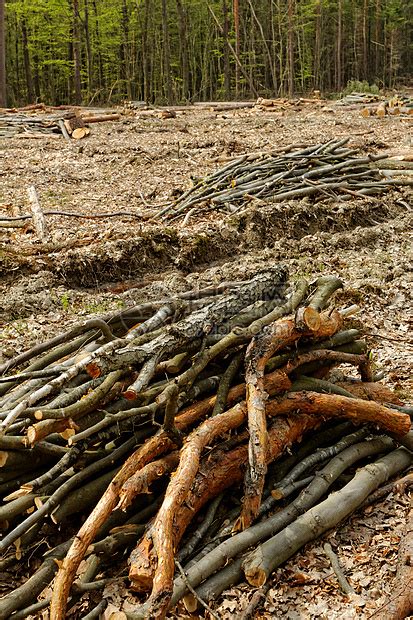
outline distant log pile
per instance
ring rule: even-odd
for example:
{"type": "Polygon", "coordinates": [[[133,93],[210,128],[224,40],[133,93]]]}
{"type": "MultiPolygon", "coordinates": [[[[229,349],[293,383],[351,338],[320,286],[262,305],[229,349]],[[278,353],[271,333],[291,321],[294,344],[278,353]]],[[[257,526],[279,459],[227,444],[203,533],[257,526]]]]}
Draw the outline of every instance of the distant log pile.
{"type": "Polygon", "coordinates": [[[372,116],[385,117],[386,115],[397,116],[409,116],[413,115],[413,99],[411,96],[400,94],[387,99],[377,94],[354,92],[337,101],[335,105],[348,109],[355,110],[359,109],[362,116],[367,117],[372,116]]]}
{"type": "Polygon", "coordinates": [[[379,161],[386,159],[387,155],[376,155],[358,156],[356,150],[346,146],[350,138],[346,138],[304,148],[294,145],[268,153],[255,153],[242,155],[208,176],[200,180],[172,203],[163,208],[158,215],[164,219],[171,221],[197,214],[204,214],[216,209],[222,209],[234,213],[253,200],[258,204],[268,202],[278,202],[310,196],[329,197],[340,201],[358,197],[365,197],[378,195],[397,185],[413,185],[413,181],[409,179],[383,179],[385,164],[378,165],[379,161]]]}
{"type": "Polygon", "coordinates": [[[387,115],[398,116],[413,116],[413,98],[405,96],[396,96],[386,100],[382,101],[376,104],[363,107],[361,112],[362,116],[367,117],[374,115],[382,118],[387,115]]]}
{"type": "Polygon", "coordinates": [[[273,99],[265,98],[258,98],[255,105],[256,109],[268,112],[280,112],[290,110],[299,110],[308,106],[321,105],[325,104],[327,100],[320,99],[319,95],[319,91],[316,91],[317,94],[313,97],[309,98],[300,97],[295,99],[283,98],[282,97],[273,99]]]}
{"type": "Polygon", "coordinates": [[[162,300],[90,320],[4,363],[0,368],[0,491],[4,500],[0,513],[3,532],[1,571],[34,568],[31,578],[0,599],[0,619],[26,617],[51,605],[51,619],[63,620],[85,592],[91,593],[87,602],[83,601],[82,616],[98,617],[110,598],[110,589],[102,595],[98,591],[117,582],[125,553],[130,554],[129,575],[133,590],[140,593],[134,611],[120,612],[119,618],[161,618],[182,599],[190,612],[218,596],[224,589],[245,578],[254,586],[262,586],[275,568],[306,543],[348,517],[378,487],[391,477],[398,476],[411,465],[413,441],[409,411],[392,392],[374,381],[370,355],[357,329],[345,325],[355,308],[336,310],[330,300],[343,283],[335,277],[324,277],[309,285],[304,279],[290,285],[285,267],[273,266],[244,282],[226,282],[218,287],[185,293],[172,300],[162,300]],[[343,486],[338,477],[350,468],[350,481],[343,486]],[[53,594],[37,598],[54,579],[53,594]],[[342,364],[359,374],[343,374],[342,364]],[[367,458],[369,463],[354,473],[353,464],[363,465],[367,458]]]}
{"type": "Polygon", "coordinates": [[[371,104],[378,103],[382,98],[379,94],[358,92],[355,91],[346,95],[340,99],[335,102],[337,106],[351,106],[371,104]]]}
{"type": "Polygon", "coordinates": [[[66,140],[75,139],[80,139],[86,136],[90,131],[87,125],[91,123],[119,120],[120,115],[111,111],[75,107],[67,106],[52,107],[41,104],[35,104],[22,108],[17,108],[0,109],[0,137],[9,138],[18,136],[23,137],[64,136],[66,140]]]}

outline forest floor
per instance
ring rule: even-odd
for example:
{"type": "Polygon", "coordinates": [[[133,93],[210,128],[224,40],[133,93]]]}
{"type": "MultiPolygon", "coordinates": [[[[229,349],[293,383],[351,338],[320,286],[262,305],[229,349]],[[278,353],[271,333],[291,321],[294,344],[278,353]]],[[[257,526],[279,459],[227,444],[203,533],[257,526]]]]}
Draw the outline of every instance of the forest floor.
{"type": "MultiPolygon", "coordinates": [[[[157,220],[155,206],[166,203],[190,185],[191,177],[201,177],[223,165],[231,157],[252,151],[272,151],[292,143],[309,145],[350,135],[350,145],[369,153],[413,152],[413,120],[394,117],[362,118],[357,111],[325,111],[315,105],[299,111],[288,111],[281,117],[256,109],[224,112],[188,110],[171,119],[126,115],[118,122],[93,125],[89,138],[68,144],[63,138],[11,138],[0,142],[0,214],[28,213],[27,186],[35,185],[43,209],[89,214],[129,211],[137,216],[91,220],[54,216],[47,217],[51,242],[47,245],[40,244],[31,225],[18,229],[0,229],[0,363],[39,341],[63,331],[79,320],[120,307],[227,280],[246,279],[259,268],[278,261],[288,264],[291,279],[336,273],[347,285],[341,296],[342,303],[357,303],[377,368],[385,371],[385,381],[407,402],[413,402],[412,275],[413,194],[410,188],[390,191],[378,201],[355,198],[347,202],[305,199],[250,208],[234,215],[215,212],[203,217],[194,216],[184,228],[181,223],[164,226],[157,220]]],[[[408,497],[394,495],[353,517],[346,524],[306,547],[274,575],[265,606],[257,618],[380,618],[380,609],[393,590],[398,544],[409,507],[408,497]],[[336,541],[342,566],[359,597],[345,598],[321,546],[325,540],[336,541]]],[[[235,618],[246,605],[253,592],[245,584],[226,592],[214,606],[220,618],[235,618]]]]}

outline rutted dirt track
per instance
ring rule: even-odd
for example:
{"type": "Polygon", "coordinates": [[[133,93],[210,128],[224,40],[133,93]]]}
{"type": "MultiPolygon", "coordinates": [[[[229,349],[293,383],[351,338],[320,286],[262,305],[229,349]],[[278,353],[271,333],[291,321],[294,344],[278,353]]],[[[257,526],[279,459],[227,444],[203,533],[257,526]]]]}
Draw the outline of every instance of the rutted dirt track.
{"type": "MultiPolygon", "coordinates": [[[[252,151],[268,151],[293,143],[311,144],[351,135],[351,144],[366,153],[401,152],[412,148],[412,121],[394,117],[364,119],[353,111],[323,112],[314,108],[274,118],[268,113],[252,110],[222,113],[188,111],[173,119],[128,116],[114,125],[93,126],[91,136],[80,143],[67,144],[63,139],[8,139],[0,143],[0,213],[28,212],[27,186],[35,184],[43,209],[85,213],[129,211],[137,216],[87,220],[55,216],[48,217],[51,242],[47,246],[37,243],[33,228],[0,229],[0,362],[87,316],[168,294],[231,279],[244,278],[271,262],[286,262],[292,278],[334,273],[346,281],[343,303],[358,303],[379,369],[385,372],[387,382],[406,400],[412,402],[413,341],[412,336],[412,246],[413,202],[411,189],[393,190],[378,200],[354,199],[347,202],[308,199],[247,209],[235,215],[219,212],[182,224],[162,226],[157,218],[155,205],[163,204],[190,185],[190,177],[201,177],[222,165],[226,158],[252,151]]],[[[310,618],[368,618],[380,608],[391,589],[397,549],[397,537],[407,513],[408,499],[395,497],[356,517],[336,534],[336,540],[343,545],[341,560],[361,599],[353,603],[340,595],[319,543],[311,546],[276,573],[263,617],[310,618]]],[[[219,611],[223,617],[235,617],[252,593],[247,588],[225,594],[219,611]]]]}

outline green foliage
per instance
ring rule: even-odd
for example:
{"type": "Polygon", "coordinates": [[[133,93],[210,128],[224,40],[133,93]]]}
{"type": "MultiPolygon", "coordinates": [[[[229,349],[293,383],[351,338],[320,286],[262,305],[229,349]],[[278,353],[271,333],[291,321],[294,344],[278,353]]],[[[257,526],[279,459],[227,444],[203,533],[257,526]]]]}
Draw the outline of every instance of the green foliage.
{"type": "Polygon", "coordinates": [[[62,309],[66,312],[68,312],[71,306],[69,298],[67,293],[65,293],[61,296],[60,301],[60,303],[62,307],[62,309]]]}
{"type": "Polygon", "coordinates": [[[365,80],[361,81],[357,80],[349,80],[346,86],[342,93],[343,96],[348,95],[354,92],[364,93],[379,94],[380,90],[376,84],[370,84],[365,80]]]}
{"type": "Polygon", "coordinates": [[[8,89],[12,105],[30,103],[29,98],[55,104],[74,102],[76,50],[79,50],[81,89],[84,104],[91,100],[95,104],[120,101],[125,98],[153,102],[174,102],[235,96],[248,99],[258,93],[286,94],[290,77],[298,92],[310,91],[315,88],[328,92],[341,90],[343,84],[349,83],[342,93],[354,90],[377,93],[377,85],[390,86],[399,78],[410,77],[413,71],[412,37],[413,21],[413,0],[384,0],[366,3],[361,0],[245,0],[240,3],[240,30],[238,42],[234,24],[231,0],[166,0],[167,16],[163,25],[162,0],[7,0],[6,16],[8,89]],[[232,50],[238,46],[244,71],[239,71],[232,50]],[[338,23],[341,27],[342,50],[337,51],[338,23]],[[289,17],[288,6],[293,7],[293,13],[289,17]],[[218,26],[209,9],[215,14],[218,26]]]}

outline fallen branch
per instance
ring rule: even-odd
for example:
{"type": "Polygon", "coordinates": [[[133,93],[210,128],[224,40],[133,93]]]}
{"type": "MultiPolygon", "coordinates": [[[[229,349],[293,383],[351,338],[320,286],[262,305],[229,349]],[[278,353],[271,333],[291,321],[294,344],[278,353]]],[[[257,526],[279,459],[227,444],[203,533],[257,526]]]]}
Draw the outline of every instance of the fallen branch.
{"type": "Polygon", "coordinates": [[[342,490],[338,491],[300,517],[286,529],[267,541],[247,556],[243,563],[243,570],[248,581],[252,585],[259,587],[264,584],[273,570],[289,558],[296,551],[306,543],[334,527],[351,513],[369,494],[390,477],[409,466],[412,461],[412,455],[402,447],[358,471],[352,481],[345,486],[342,490]]]}

